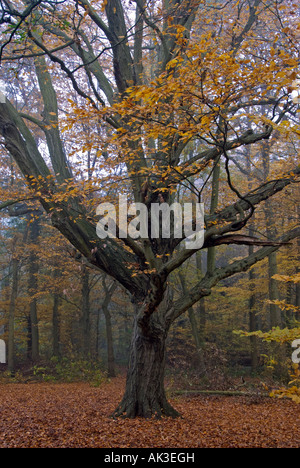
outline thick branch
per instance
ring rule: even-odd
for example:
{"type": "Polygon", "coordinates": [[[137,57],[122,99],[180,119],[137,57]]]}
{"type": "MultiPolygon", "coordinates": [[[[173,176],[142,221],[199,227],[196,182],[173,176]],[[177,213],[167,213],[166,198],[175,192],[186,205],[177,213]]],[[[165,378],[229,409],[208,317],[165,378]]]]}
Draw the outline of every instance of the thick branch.
{"type": "Polygon", "coordinates": [[[5,99],[5,102],[0,103],[0,132],[4,138],[5,145],[8,150],[15,160],[24,176],[30,181],[29,177],[37,178],[41,175],[44,179],[51,174],[39,151],[32,135],[19,115],[9,101],[5,99]]]}
{"type": "Polygon", "coordinates": [[[206,150],[205,150],[191,158],[181,166],[182,168],[181,173],[186,176],[194,174],[196,170],[190,169],[193,164],[199,161],[203,164],[208,162],[211,160],[216,160],[224,151],[229,151],[236,148],[246,145],[253,144],[264,139],[268,139],[272,132],[272,128],[268,127],[264,132],[255,133],[251,130],[247,131],[237,138],[231,141],[228,141],[223,147],[222,145],[206,150]]]}
{"type": "Polygon", "coordinates": [[[90,101],[93,106],[93,107],[97,109],[97,106],[91,97],[83,91],[82,90],[79,86],[71,70],[66,66],[65,62],[56,56],[47,49],[44,44],[40,42],[37,38],[33,36],[33,35],[29,30],[28,35],[35,44],[48,55],[50,59],[54,62],[59,64],[61,68],[67,75],[71,81],[74,89],[80,96],[89,101],[90,101]]]}
{"type": "Polygon", "coordinates": [[[258,6],[262,3],[261,0],[255,0],[253,5],[249,4],[249,15],[248,20],[243,29],[241,33],[237,36],[233,35],[232,42],[232,49],[236,52],[244,40],[246,36],[256,22],[258,18],[258,12],[257,14],[258,6]]]}
{"type": "Polygon", "coordinates": [[[105,23],[100,17],[96,11],[87,0],[78,0],[78,2],[87,12],[90,17],[99,28],[103,31],[110,42],[113,40],[113,37],[110,31],[110,30],[105,23]]]}
{"type": "MultiPolygon", "coordinates": [[[[241,200],[225,208],[218,213],[206,216],[205,221],[207,228],[205,234],[203,248],[224,243],[227,243],[227,239],[222,236],[226,233],[229,233],[237,229],[231,227],[239,220],[236,218],[249,208],[249,205],[245,199],[249,200],[253,206],[257,205],[282,190],[287,186],[294,182],[299,181],[300,166],[296,167],[291,176],[277,180],[268,182],[259,187],[255,190],[249,193],[241,200]]],[[[195,253],[198,249],[182,249],[178,254],[162,267],[161,273],[167,275],[168,275],[182,264],[195,253]]]]}
{"type": "Polygon", "coordinates": [[[35,59],[35,67],[41,93],[44,104],[44,110],[43,115],[45,124],[44,128],[53,168],[58,181],[62,183],[66,180],[71,178],[72,176],[63,147],[58,126],[58,107],[56,93],[53,86],[51,76],[48,71],[46,62],[43,56],[35,59]]]}
{"type": "MultiPolygon", "coordinates": [[[[42,56],[46,56],[46,52],[35,52],[37,53],[24,54],[24,53],[19,55],[15,54],[10,56],[6,56],[2,57],[2,61],[13,61],[22,59],[33,58],[42,56]]],[[[70,40],[70,41],[51,50],[50,53],[54,53],[62,50],[70,46],[74,43],[74,40],[70,40]]]]}
{"type": "Polygon", "coordinates": [[[113,53],[113,57],[114,75],[119,92],[122,94],[126,91],[126,89],[136,83],[133,64],[127,37],[127,30],[125,22],[123,8],[120,0],[110,0],[106,5],[106,12],[110,34],[110,41],[113,53]]]}
{"type": "MultiPolygon", "coordinates": [[[[105,47],[96,55],[90,42],[86,34],[80,29],[74,31],[75,40],[73,39],[64,31],[52,24],[41,18],[39,22],[45,30],[64,41],[64,47],[69,45],[75,54],[84,62],[76,68],[73,73],[82,67],[89,70],[89,72],[93,74],[97,81],[100,88],[105,95],[109,103],[112,104],[114,97],[114,92],[112,86],[107,77],[104,73],[99,61],[100,58],[103,53],[109,49],[105,47]],[[81,37],[87,47],[86,51],[81,45],[81,37]]],[[[49,52],[54,54],[55,50],[49,52]]]]}
{"type": "Polygon", "coordinates": [[[113,239],[106,239],[102,242],[97,236],[95,226],[85,218],[84,211],[80,204],[76,205],[76,210],[72,208],[73,204],[66,201],[57,202],[51,199],[51,195],[58,189],[49,178],[51,174],[37,148],[33,146],[32,136],[23,121],[10,103],[8,101],[0,104],[0,133],[3,137],[5,145],[12,156],[15,160],[24,176],[34,192],[36,192],[38,183],[38,191],[37,198],[45,209],[51,216],[52,223],[88,261],[117,280],[129,291],[137,297],[144,297],[149,282],[145,275],[132,276],[130,266],[139,260],[134,254],[128,252],[113,239]],[[22,135],[17,125],[21,127],[22,135]]]}
{"type": "Polygon", "coordinates": [[[23,198],[15,200],[9,200],[0,204],[0,210],[2,210],[10,207],[14,205],[24,201],[29,201],[34,200],[37,198],[35,197],[26,197],[28,198],[23,198]]]}

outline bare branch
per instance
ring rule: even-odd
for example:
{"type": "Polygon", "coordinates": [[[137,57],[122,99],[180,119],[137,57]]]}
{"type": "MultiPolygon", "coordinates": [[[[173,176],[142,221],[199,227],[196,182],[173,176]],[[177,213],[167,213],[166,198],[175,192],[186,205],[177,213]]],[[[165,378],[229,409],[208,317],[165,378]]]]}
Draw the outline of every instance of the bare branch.
{"type": "MultiPolygon", "coordinates": [[[[250,192],[239,201],[225,208],[219,213],[208,215],[204,218],[207,226],[205,233],[203,248],[209,247],[210,245],[214,245],[214,240],[218,243],[222,243],[223,235],[236,230],[231,226],[237,222],[237,216],[240,216],[241,212],[249,208],[249,200],[252,205],[256,205],[269,198],[285,188],[287,186],[294,182],[299,181],[300,167],[296,167],[292,174],[288,177],[273,181],[268,182],[259,187],[254,191],[250,192]]],[[[196,252],[200,249],[182,249],[179,253],[161,268],[160,274],[168,275],[182,264],[196,252]]],[[[273,245],[274,241],[272,239],[271,244],[273,245]]],[[[227,239],[225,238],[225,244],[227,239]]]]}
{"type": "Polygon", "coordinates": [[[285,234],[272,246],[263,247],[250,255],[240,260],[237,260],[223,268],[216,268],[212,274],[206,274],[203,279],[198,282],[189,292],[175,302],[169,313],[172,317],[172,320],[174,320],[190,307],[203,297],[210,295],[212,288],[222,280],[241,272],[246,271],[253,265],[262,260],[277,250],[282,245],[300,236],[300,227],[298,227],[285,234]]]}

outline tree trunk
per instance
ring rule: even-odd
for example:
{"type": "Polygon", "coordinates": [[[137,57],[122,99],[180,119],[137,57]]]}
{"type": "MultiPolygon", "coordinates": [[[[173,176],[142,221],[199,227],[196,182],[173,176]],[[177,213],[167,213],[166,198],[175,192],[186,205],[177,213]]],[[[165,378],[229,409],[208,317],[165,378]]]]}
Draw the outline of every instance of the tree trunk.
{"type": "MultiPolygon", "coordinates": [[[[252,290],[252,293],[249,299],[249,331],[254,332],[258,330],[257,323],[256,310],[255,306],[256,300],[255,294],[252,290]]],[[[257,336],[253,335],[255,336],[250,336],[251,361],[252,372],[256,372],[258,365],[259,356],[258,351],[258,341],[257,336]]],[[[254,274],[251,269],[249,276],[250,283],[254,278],[254,274]]]]}
{"type": "MultiPolygon", "coordinates": [[[[277,257],[276,252],[273,252],[268,258],[269,283],[269,301],[276,301],[280,299],[279,294],[278,283],[273,277],[277,272],[277,257]]],[[[270,303],[270,322],[271,328],[283,325],[282,324],[281,311],[278,305],[274,303],[270,303]]]]}
{"type": "MultiPolygon", "coordinates": [[[[249,331],[254,332],[258,330],[258,319],[257,300],[255,292],[255,286],[254,281],[256,276],[254,270],[250,268],[249,273],[249,287],[251,294],[249,300],[249,331]]],[[[252,372],[256,372],[258,366],[259,360],[258,339],[255,335],[250,337],[250,343],[251,365],[252,372]]],[[[251,161],[251,155],[250,148],[248,147],[245,149],[246,153],[246,162],[247,172],[248,186],[248,190],[252,190],[253,184],[252,170],[251,161]]],[[[249,228],[248,232],[250,237],[255,237],[255,215],[253,212],[252,218],[249,223],[249,228]]],[[[250,245],[248,248],[249,255],[252,255],[254,252],[254,246],[250,245]]]]}
{"type": "MultiPolygon", "coordinates": [[[[206,316],[206,311],[205,298],[203,297],[198,301],[197,306],[197,314],[199,318],[199,339],[202,346],[206,345],[205,344],[205,338],[206,316]]],[[[202,269],[202,253],[203,252],[199,251],[196,254],[196,260],[197,276],[199,282],[203,276],[202,269]]]]}
{"type": "Polygon", "coordinates": [[[196,319],[193,307],[188,308],[188,314],[192,332],[196,347],[197,351],[198,361],[198,368],[200,375],[204,375],[206,372],[203,350],[201,341],[199,333],[196,319]]]}
{"type": "Polygon", "coordinates": [[[15,346],[14,331],[15,311],[17,295],[18,285],[18,271],[19,261],[17,258],[13,258],[12,263],[12,281],[10,303],[9,308],[8,331],[8,370],[12,376],[15,370],[15,346]]]}
{"type": "Polygon", "coordinates": [[[53,299],[52,320],[52,350],[53,356],[59,357],[60,353],[59,344],[60,340],[60,336],[59,315],[59,305],[60,299],[58,294],[54,292],[53,299]]]}
{"type": "MultiPolygon", "coordinates": [[[[198,362],[200,375],[201,375],[205,374],[206,370],[204,360],[202,345],[201,340],[199,334],[198,327],[193,307],[189,307],[188,312],[189,319],[192,333],[195,343],[197,351],[198,358],[198,362]]],[[[179,273],[179,276],[182,288],[183,294],[185,295],[188,293],[184,277],[182,273],[179,273]]]]}
{"type": "Polygon", "coordinates": [[[155,416],[158,418],[165,416],[177,417],[179,414],[168,402],[166,396],[164,386],[164,378],[166,351],[166,339],[168,326],[164,329],[163,324],[151,317],[151,333],[146,335],[139,323],[138,316],[136,316],[135,320],[133,336],[131,344],[131,348],[129,366],[127,377],[125,393],[121,402],[113,414],[116,417],[121,416],[129,418],[142,417],[148,418],[155,416]]]}
{"type": "Polygon", "coordinates": [[[38,286],[38,282],[37,277],[39,268],[37,256],[34,250],[34,248],[38,241],[39,233],[39,219],[35,217],[31,225],[30,236],[30,245],[31,251],[29,259],[29,269],[28,292],[31,299],[29,308],[28,329],[28,353],[29,357],[34,362],[38,361],[39,357],[39,331],[38,326],[37,305],[37,301],[35,296],[37,292],[38,286]]]}
{"type": "Polygon", "coordinates": [[[103,304],[102,308],[105,318],[106,329],[107,351],[107,367],[108,377],[115,377],[116,373],[115,372],[115,361],[114,354],[113,339],[112,330],[111,317],[110,313],[108,309],[109,308],[104,305],[103,304]]]}
{"type": "MultiPolygon", "coordinates": [[[[249,331],[254,332],[258,330],[257,309],[256,302],[257,302],[256,298],[254,281],[255,279],[255,273],[252,268],[249,271],[249,286],[251,293],[249,300],[249,331]]],[[[258,365],[259,358],[258,345],[258,339],[255,335],[250,337],[250,344],[251,360],[251,364],[252,372],[256,372],[258,365]]],[[[249,227],[249,236],[254,236],[254,224],[253,220],[249,227]]],[[[254,250],[254,246],[248,246],[249,255],[253,254],[254,250]]]]}
{"type": "Polygon", "coordinates": [[[102,308],[105,318],[106,330],[107,352],[107,365],[108,377],[115,377],[115,362],[113,342],[112,326],[111,319],[111,315],[109,309],[109,305],[111,301],[113,294],[117,287],[117,283],[113,282],[109,288],[106,283],[106,276],[103,276],[102,284],[105,292],[105,296],[102,304],[102,308]]]}
{"type": "MultiPolygon", "coordinates": [[[[296,312],[295,319],[298,321],[300,321],[300,282],[299,282],[295,284],[295,305],[297,309],[296,312]]],[[[298,237],[297,242],[297,252],[298,264],[296,268],[296,274],[300,273],[300,237],[298,237]]],[[[298,205],[298,223],[300,220],[300,208],[298,205]]]]}
{"type": "Polygon", "coordinates": [[[90,293],[89,276],[89,272],[87,268],[83,265],[82,278],[82,290],[81,319],[80,319],[82,331],[82,350],[85,357],[87,357],[90,353],[90,293]]]}
{"type": "MultiPolygon", "coordinates": [[[[269,300],[274,301],[279,300],[279,294],[278,283],[273,277],[277,272],[277,257],[276,252],[272,252],[268,258],[269,291],[269,300]]],[[[265,204],[266,228],[267,236],[271,239],[276,237],[276,230],[274,221],[275,219],[273,203],[270,199],[267,199],[265,204]]],[[[262,156],[264,172],[264,177],[266,181],[269,177],[270,171],[270,145],[269,141],[264,141],[262,144],[262,156]]],[[[274,303],[270,303],[270,328],[276,327],[282,325],[280,308],[274,303]]]]}

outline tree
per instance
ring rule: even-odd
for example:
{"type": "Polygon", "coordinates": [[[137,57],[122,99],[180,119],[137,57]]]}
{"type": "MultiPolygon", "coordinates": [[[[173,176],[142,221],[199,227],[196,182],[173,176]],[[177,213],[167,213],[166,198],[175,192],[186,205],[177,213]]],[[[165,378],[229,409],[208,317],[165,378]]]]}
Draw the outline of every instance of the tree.
{"type": "Polygon", "coordinates": [[[28,347],[29,355],[33,362],[38,361],[39,357],[39,335],[38,328],[37,305],[37,301],[36,297],[38,285],[38,272],[39,268],[38,261],[36,254],[34,250],[38,241],[40,227],[39,224],[39,218],[35,217],[32,221],[30,228],[30,236],[31,250],[29,258],[29,266],[28,293],[31,298],[29,309],[28,325],[29,331],[29,340],[28,347]]]}
{"type": "Polygon", "coordinates": [[[299,228],[294,226],[277,239],[263,240],[237,233],[243,229],[259,205],[298,180],[299,164],[287,164],[285,172],[241,195],[232,180],[230,159],[234,158],[239,148],[270,139],[278,139],[282,130],[297,131],[295,124],[296,106],[292,100],[291,82],[296,78],[299,56],[293,28],[297,21],[297,12],[288,0],[283,2],[253,0],[212,4],[198,0],[173,0],[153,2],[114,0],[91,3],[87,0],[49,1],[38,0],[30,5],[2,0],[1,24],[4,39],[1,49],[2,62],[18,75],[14,99],[8,100],[1,94],[0,129],[5,147],[17,163],[31,193],[41,204],[55,226],[90,264],[107,273],[129,291],[136,310],[130,360],[125,394],[114,414],[128,417],[178,414],[167,401],[164,389],[165,342],[171,323],[202,298],[210,294],[213,287],[222,280],[247,269],[299,235],[299,228]],[[104,201],[116,202],[116,191],[123,191],[129,199],[148,208],[154,203],[172,205],[180,187],[186,186],[200,202],[208,188],[211,173],[215,174],[222,158],[231,195],[227,202],[205,216],[205,233],[203,246],[193,249],[184,246],[185,236],[169,238],[149,236],[99,239],[96,232],[95,206],[104,201]],[[169,295],[168,278],[199,250],[234,243],[259,246],[252,253],[223,267],[216,267],[212,261],[208,272],[174,302],[169,295]],[[45,157],[34,137],[34,131],[44,132],[45,157]],[[77,158],[82,158],[89,176],[83,177],[84,170],[76,169],[77,158]],[[21,109],[19,105],[19,89],[25,90],[21,109]],[[31,92],[35,93],[38,82],[39,94],[33,102],[31,92]],[[87,128],[89,132],[88,140],[82,137],[87,128]]]}
{"type": "Polygon", "coordinates": [[[106,285],[105,277],[104,276],[102,283],[105,295],[102,304],[101,308],[105,317],[106,333],[107,347],[107,369],[108,377],[115,377],[116,373],[115,372],[115,363],[113,343],[112,326],[111,321],[111,317],[110,312],[108,307],[112,296],[117,286],[114,281],[109,287],[106,285]]]}
{"type": "Polygon", "coordinates": [[[15,324],[14,326],[15,314],[16,301],[18,290],[18,268],[19,262],[15,252],[13,252],[12,265],[12,280],[10,302],[9,308],[8,327],[8,368],[9,372],[13,375],[15,371],[15,338],[14,340],[15,332],[15,324]]]}
{"type": "MultiPolygon", "coordinates": [[[[272,396],[289,398],[299,404],[300,402],[300,380],[299,361],[298,357],[299,353],[299,347],[300,339],[299,341],[300,331],[299,322],[293,322],[294,327],[288,328],[288,327],[281,329],[278,326],[267,332],[263,332],[260,330],[247,333],[243,332],[237,332],[244,336],[257,337],[267,342],[275,343],[281,346],[285,345],[287,343],[291,343],[293,347],[298,349],[292,354],[291,358],[292,363],[289,363],[289,372],[290,380],[287,387],[282,387],[279,389],[273,391],[269,394],[272,396]]],[[[297,273],[291,276],[285,275],[274,275],[273,280],[288,283],[298,283],[300,280],[299,274],[297,273]]],[[[283,310],[291,308],[295,315],[298,310],[296,307],[283,301],[273,300],[274,305],[278,306],[279,308],[283,310]]],[[[278,364],[274,361],[273,366],[278,364]]]]}

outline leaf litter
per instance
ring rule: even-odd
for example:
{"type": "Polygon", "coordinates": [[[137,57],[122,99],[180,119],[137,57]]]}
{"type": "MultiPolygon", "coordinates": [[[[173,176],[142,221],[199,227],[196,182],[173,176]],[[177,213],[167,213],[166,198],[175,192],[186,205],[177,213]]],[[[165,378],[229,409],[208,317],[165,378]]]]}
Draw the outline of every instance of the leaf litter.
{"type": "Polygon", "coordinates": [[[182,418],[142,419],[114,419],[110,416],[122,397],[125,382],[123,377],[116,377],[97,388],[85,383],[60,383],[0,384],[0,448],[229,448],[300,448],[300,406],[290,400],[263,398],[252,400],[248,397],[226,396],[191,396],[181,395],[169,400],[181,414],[182,418]]]}

